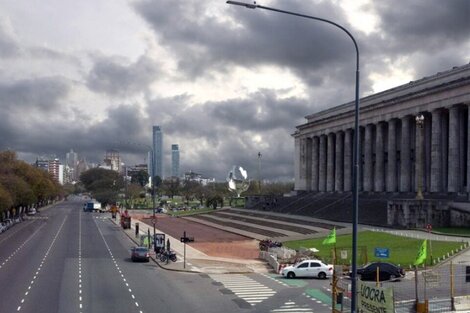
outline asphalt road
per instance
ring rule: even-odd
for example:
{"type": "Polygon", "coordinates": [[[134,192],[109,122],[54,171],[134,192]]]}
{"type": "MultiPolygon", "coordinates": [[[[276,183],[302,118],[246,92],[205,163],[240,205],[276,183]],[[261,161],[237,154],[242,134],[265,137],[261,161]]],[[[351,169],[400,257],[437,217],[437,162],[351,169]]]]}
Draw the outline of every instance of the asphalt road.
{"type": "Polygon", "coordinates": [[[176,272],[163,270],[154,263],[132,263],[130,257],[131,240],[109,219],[108,214],[86,213],[81,209],[82,201],[63,202],[40,212],[35,218],[18,224],[0,236],[0,312],[68,313],[75,312],[162,312],[221,313],[244,312],[329,312],[328,298],[319,293],[323,301],[306,296],[310,289],[326,290],[329,281],[307,280],[292,280],[287,283],[275,275],[212,275],[176,272]]]}

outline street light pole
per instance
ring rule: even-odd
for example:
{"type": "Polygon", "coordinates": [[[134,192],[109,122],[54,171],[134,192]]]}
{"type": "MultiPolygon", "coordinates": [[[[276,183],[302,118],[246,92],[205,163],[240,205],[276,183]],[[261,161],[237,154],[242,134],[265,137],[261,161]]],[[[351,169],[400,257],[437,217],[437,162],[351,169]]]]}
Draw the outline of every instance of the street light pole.
{"type": "Polygon", "coordinates": [[[261,196],[261,159],[262,155],[261,152],[258,152],[258,191],[261,196]]]}
{"type": "Polygon", "coordinates": [[[152,146],[145,144],[129,142],[126,143],[145,147],[151,152],[151,181],[152,187],[151,185],[152,191],[152,205],[153,213],[152,217],[153,223],[152,221],[153,227],[153,234],[155,239],[156,228],[155,227],[156,220],[155,201],[155,184],[154,180],[155,176],[155,165],[154,167],[155,161],[154,163],[155,158],[155,154],[153,149],[152,146]]]}
{"type": "Polygon", "coordinates": [[[252,4],[236,1],[227,1],[228,4],[242,6],[251,9],[255,9],[257,8],[295,16],[310,19],[321,21],[332,25],[344,31],[350,38],[353,42],[356,53],[356,64],[355,87],[355,116],[354,120],[355,124],[354,129],[354,141],[353,164],[353,190],[352,194],[353,198],[352,209],[352,285],[351,313],[356,313],[357,301],[356,297],[357,293],[357,240],[358,218],[358,180],[359,158],[359,138],[359,83],[360,79],[359,64],[360,55],[358,46],[356,40],[348,30],[342,26],[332,21],[325,19],[303,14],[277,9],[256,4],[256,2],[252,4]]]}
{"type": "Polygon", "coordinates": [[[418,139],[416,144],[417,152],[417,156],[415,162],[416,162],[417,172],[416,170],[417,178],[417,194],[416,199],[418,200],[422,200],[424,199],[422,191],[422,181],[423,175],[422,171],[423,165],[423,143],[422,143],[424,136],[423,137],[424,121],[425,117],[421,114],[417,116],[416,115],[415,122],[416,120],[418,139]]]}

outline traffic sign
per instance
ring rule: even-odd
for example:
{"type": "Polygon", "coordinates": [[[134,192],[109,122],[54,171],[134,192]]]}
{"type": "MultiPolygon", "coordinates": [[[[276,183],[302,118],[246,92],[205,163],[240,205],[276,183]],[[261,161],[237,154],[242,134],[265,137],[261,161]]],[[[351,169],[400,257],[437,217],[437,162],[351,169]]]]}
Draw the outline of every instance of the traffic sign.
{"type": "Polygon", "coordinates": [[[375,257],[382,258],[389,258],[389,248],[377,248],[376,246],[375,250],[375,254],[374,252],[375,257]]]}

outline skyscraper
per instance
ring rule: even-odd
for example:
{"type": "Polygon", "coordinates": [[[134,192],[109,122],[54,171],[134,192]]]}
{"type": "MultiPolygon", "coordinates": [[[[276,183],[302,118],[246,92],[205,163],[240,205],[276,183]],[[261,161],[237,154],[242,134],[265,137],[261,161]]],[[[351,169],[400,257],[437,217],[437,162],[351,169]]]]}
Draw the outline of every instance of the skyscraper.
{"type": "Polygon", "coordinates": [[[172,147],[172,159],[171,176],[174,177],[179,177],[179,158],[180,160],[179,148],[178,144],[172,144],[171,149],[172,147]]]}
{"type": "Polygon", "coordinates": [[[152,172],[152,176],[158,176],[163,179],[164,177],[163,168],[164,170],[163,163],[163,135],[160,126],[153,126],[153,153],[154,151],[153,162],[154,162],[152,172]]]}
{"type": "Polygon", "coordinates": [[[78,157],[77,153],[72,150],[74,149],[71,149],[70,152],[66,153],[66,160],[65,165],[69,168],[70,176],[71,181],[78,180],[77,172],[78,158],[78,157]]]}

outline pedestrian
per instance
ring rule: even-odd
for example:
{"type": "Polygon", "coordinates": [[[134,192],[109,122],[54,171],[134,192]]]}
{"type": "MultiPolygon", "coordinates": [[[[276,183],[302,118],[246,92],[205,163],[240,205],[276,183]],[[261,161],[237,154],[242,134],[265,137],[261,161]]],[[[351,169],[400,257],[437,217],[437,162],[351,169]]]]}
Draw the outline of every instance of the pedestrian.
{"type": "Polygon", "coordinates": [[[168,237],[167,241],[166,245],[167,243],[167,251],[170,251],[170,241],[168,237]]]}

